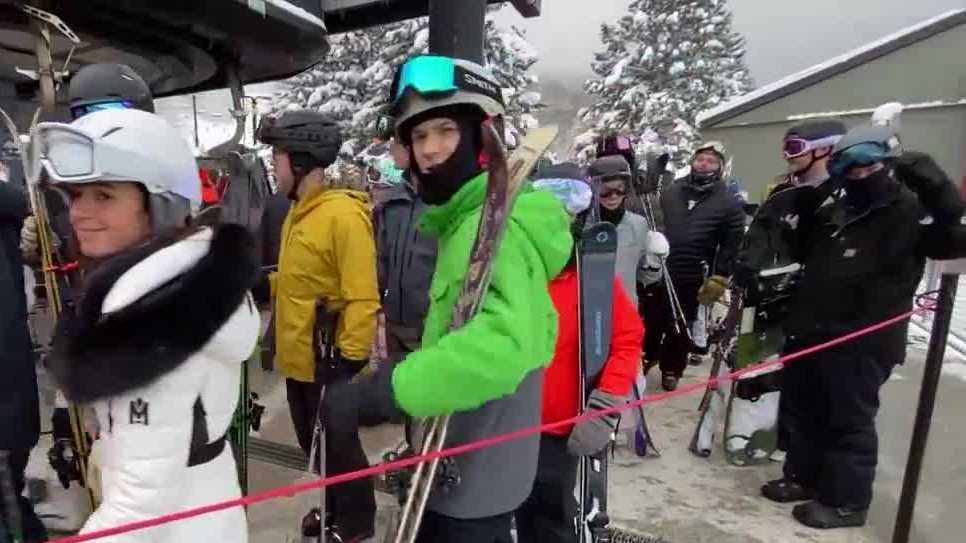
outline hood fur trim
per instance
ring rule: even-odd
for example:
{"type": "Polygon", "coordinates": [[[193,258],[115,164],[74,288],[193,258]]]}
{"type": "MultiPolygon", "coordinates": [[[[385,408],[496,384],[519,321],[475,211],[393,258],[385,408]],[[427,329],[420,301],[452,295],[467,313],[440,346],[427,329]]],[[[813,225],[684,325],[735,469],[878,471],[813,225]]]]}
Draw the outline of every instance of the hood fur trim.
{"type": "Polygon", "coordinates": [[[88,278],[76,316],[65,321],[55,340],[48,364],[58,384],[71,401],[89,402],[147,385],[178,367],[202,348],[228,320],[245,298],[256,277],[257,263],[254,241],[248,231],[240,225],[225,224],[215,227],[208,253],[184,273],[119,310],[104,315],[101,311],[104,299],[122,275],[150,255],[179,241],[169,238],[157,240],[104,261],[88,278]]]}

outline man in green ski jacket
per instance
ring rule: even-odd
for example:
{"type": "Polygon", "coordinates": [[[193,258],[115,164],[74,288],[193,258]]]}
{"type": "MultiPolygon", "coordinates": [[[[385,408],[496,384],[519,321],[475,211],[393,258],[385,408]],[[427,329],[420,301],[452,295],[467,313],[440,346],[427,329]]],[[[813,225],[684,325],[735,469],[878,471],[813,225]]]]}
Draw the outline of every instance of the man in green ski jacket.
{"type": "MultiPolygon", "coordinates": [[[[556,312],[548,293],[547,283],[565,267],[572,245],[565,209],[553,195],[524,187],[508,219],[506,231],[491,266],[491,282],[478,313],[459,330],[448,331],[453,309],[461,292],[484,203],[487,177],[483,164],[482,125],[489,120],[499,126],[504,109],[498,84],[486,70],[471,62],[437,56],[419,56],[402,65],[390,93],[399,138],[409,149],[412,175],[421,197],[430,205],[419,224],[424,231],[439,238],[439,257],[430,290],[430,303],[421,348],[394,366],[383,366],[370,381],[328,387],[324,408],[327,427],[378,424],[402,413],[414,418],[452,414],[446,446],[450,447],[540,424],[542,369],[552,360],[557,330],[556,312]]],[[[431,494],[417,541],[421,543],[457,542],[511,542],[511,514],[531,492],[537,464],[539,437],[535,435],[454,458],[460,481],[454,487],[431,494]]]]}

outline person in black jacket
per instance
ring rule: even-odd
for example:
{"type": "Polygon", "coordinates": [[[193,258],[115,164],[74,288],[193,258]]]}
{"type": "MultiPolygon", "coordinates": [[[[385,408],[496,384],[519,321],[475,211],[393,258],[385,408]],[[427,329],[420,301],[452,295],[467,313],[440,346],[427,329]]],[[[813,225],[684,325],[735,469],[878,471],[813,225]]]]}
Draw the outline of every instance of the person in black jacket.
{"type": "MultiPolygon", "coordinates": [[[[742,202],[728,190],[722,178],[723,166],[726,160],[724,146],[717,142],[708,142],[697,147],[691,165],[692,171],[687,177],[677,180],[662,192],[660,201],[664,224],[664,233],[671,245],[666,265],[689,327],[695,319],[699,302],[708,305],[720,298],[727,286],[732,264],[744,230],[745,219],[742,202]],[[706,279],[706,269],[712,274],[706,279]]],[[[665,390],[674,390],[683,374],[691,346],[686,330],[681,326],[676,327],[666,288],[654,289],[656,299],[648,302],[648,335],[646,356],[652,366],[658,359],[663,376],[662,385],[665,390]]]]}
{"type": "MultiPolygon", "coordinates": [[[[898,139],[890,127],[864,126],[853,129],[835,145],[828,170],[844,189],[839,198],[826,201],[811,218],[803,214],[799,220],[800,245],[797,260],[804,264],[804,275],[798,283],[785,327],[787,352],[804,349],[909,311],[927,258],[944,259],[966,256],[966,229],[961,222],[964,206],[956,187],[927,154],[900,151],[898,139]]],[[[819,529],[864,525],[871,500],[877,456],[877,438],[874,421],[879,405],[878,391],[896,365],[904,361],[908,322],[904,322],[792,362],[783,370],[780,414],[789,442],[783,477],[762,486],[763,496],[778,502],[808,501],[795,507],[792,515],[802,524],[819,529]]]]}
{"type": "MultiPolygon", "coordinates": [[[[24,474],[31,449],[38,443],[40,430],[38,389],[27,320],[28,309],[24,287],[24,268],[19,246],[22,223],[29,213],[27,196],[23,188],[8,182],[5,176],[0,181],[0,301],[0,393],[3,402],[0,411],[0,462],[6,462],[0,469],[7,471],[18,500],[25,540],[29,542],[46,541],[46,531],[27,499],[22,496],[25,485],[24,474]]],[[[0,499],[0,512],[4,518],[10,519],[10,513],[2,511],[8,502],[0,499]]],[[[14,534],[1,534],[9,537],[14,534]]]]}
{"type": "Polygon", "coordinates": [[[389,359],[394,362],[402,360],[408,353],[418,350],[429,305],[429,288],[435,268],[437,253],[437,242],[435,238],[422,234],[417,227],[421,215],[427,206],[416,192],[408,173],[408,155],[402,145],[393,141],[390,145],[390,152],[399,168],[405,172],[403,182],[390,191],[385,200],[375,211],[378,276],[385,320],[386,341],[389,359]]]}

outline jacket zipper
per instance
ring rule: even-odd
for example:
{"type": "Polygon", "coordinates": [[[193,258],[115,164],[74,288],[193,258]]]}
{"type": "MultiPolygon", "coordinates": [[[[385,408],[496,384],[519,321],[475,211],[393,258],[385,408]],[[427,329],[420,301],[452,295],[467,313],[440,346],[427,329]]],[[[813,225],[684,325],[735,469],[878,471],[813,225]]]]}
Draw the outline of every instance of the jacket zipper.
{"type": "Polygon", "coordinates": [[[874,205],[858,216],[848,220],[840,227],[834,231],[831,237],[835,238],[850,226],[864,219],[877,210],[886,207],[887,203],[876,205],[874,205]]]}
{"type": "Polygon", "coordinates": [[[406,231],[404,232],[402,248],[398,252],[399,271],[398,276],[398,290],[399,296],[397,323],[403,323],[403,308],[402,297],[403,275],[406,270],[406,266],[404,262],[405,256],[412,236],[413,218],[415,203],[414,201],[409,201],[409,214],[406,231]]]}

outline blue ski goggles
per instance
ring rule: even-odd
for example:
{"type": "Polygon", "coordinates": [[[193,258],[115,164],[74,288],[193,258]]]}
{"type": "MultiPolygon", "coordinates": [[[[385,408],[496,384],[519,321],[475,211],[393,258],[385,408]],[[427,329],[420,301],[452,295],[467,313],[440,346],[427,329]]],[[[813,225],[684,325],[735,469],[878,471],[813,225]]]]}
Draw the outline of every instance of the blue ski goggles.
{"type": "Polygon", "coordinates": [[[831,175],[835,177],[844,176],[851,168],[867,166],[890,159],[891,153],[883,146],[878,143],[861,143],[842,150],[832,155],[828,163],[828,170],[831,175]]]}
{"type": "Polygon", "coordinates": [[[454,62],[451,57],[432,55],[424,55],[412,58],[399,67],[395,75],[390,90],[390,104],[394,110],[410,89],[424,96],[442,95],[462,90],[487,96],[502,104],[504,103],[502,94],[497,85],[470,72],[454,62]]]}
{"type": "Polygon", "coordinates": [[[134,109],[135,107],[134,103],[128,100],[115,100],[109,101],[98,102],[75,106],[70,108],[73,120],[76,120],[88,114],[98,111],[134,109]]]}

